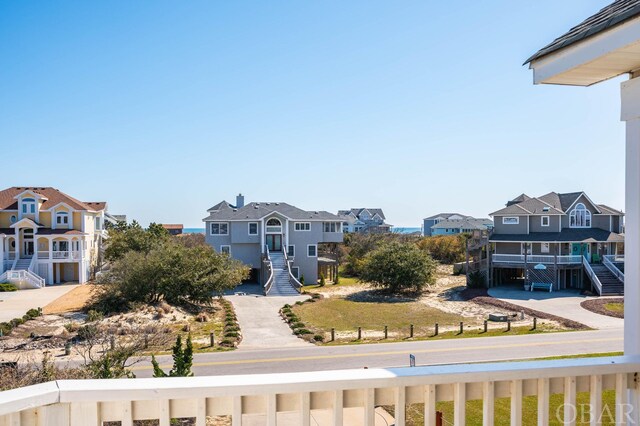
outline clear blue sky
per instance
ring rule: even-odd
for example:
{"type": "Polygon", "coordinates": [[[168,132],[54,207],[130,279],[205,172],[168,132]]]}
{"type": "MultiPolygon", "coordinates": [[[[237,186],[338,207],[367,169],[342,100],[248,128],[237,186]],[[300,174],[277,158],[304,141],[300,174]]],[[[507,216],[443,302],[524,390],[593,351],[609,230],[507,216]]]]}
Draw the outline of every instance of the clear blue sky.
{"type": "Polygon", "coordinates": [[[623,209],[624,128],[619,119],[619,78],[591,88],[533,86],[531,71],[521,65],[533,52],[608,3],[604,0],[450,2],[349,1],[226,2],[220,1],[0,2],[0,144],[3,153],[1,186],[54,186],[80,199],[108,201],[111,213],[123,213],[146,224],[151,221],[177,223],[199,227],[208,207],[224,198],[231,202],[239,191],[250,201],[285,201],[306,209],[331,211],[360,206],[384,208],[390,224],[419,227],[421,218],[445,210],[485,216],[522,192],[538,196],[550,191],[586,191],[596,201],[623,209]]]}

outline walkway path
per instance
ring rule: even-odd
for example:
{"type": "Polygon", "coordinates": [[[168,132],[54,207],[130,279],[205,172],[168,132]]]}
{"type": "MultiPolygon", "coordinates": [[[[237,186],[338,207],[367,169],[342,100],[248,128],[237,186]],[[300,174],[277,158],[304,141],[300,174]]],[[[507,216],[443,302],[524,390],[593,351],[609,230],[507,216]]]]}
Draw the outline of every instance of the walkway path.
{"type": "Polygon", "coordinates": [[[578,291],[567,290],[559,291],[555,291],[551,293],[542,291],[528,292],[518,288],[497,287],[489,290],[489,295],[496,298],[521,306],[579,322],[595,329],[622,329],[624,324],[623,319],[602,315],[589,311],[581,307],[579,303],[592,298],[580,295],[578,291]]]}
{"type": "Polygon", "coordinates": [[[309,296],[274,296],[266,297],[256,293],[255,289],[244,285],[237,290],[248,293],[244,295],[237,295],[225,296],[234,306],[240,325],[243,337],[239,346],[239,350],[250,349],[259,349],[305,347],[313,345],[293,335],[290,328],[282,319],[278,313],[284,304],[293,304],[297,301],[307,299],[309,296]]]}
{"type": "Polygon", "coordinates": [[[20,290],[13,292],[0,292],[0,322],[6,322],[14,318],[21,317],[31,308],[43,307],[77,287],[79,284],[68,284],[64,285],[47,286],[39,289],[20,290]]]}

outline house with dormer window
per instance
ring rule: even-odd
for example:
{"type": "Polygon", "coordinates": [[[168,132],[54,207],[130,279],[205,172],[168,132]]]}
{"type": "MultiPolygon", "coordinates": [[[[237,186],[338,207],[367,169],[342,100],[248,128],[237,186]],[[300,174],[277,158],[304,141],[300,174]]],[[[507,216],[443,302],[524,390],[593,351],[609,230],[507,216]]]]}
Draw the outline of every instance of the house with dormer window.
{"type": "Polygon", "coordinates": [[[0,282],[8,281],[13,282],[24,288],[71,282],[83,283],[88,280],[92,270],[99,262],[100,248],[104,235],[104,223],[107,206],[105,202],[82,202],[54,188],[48,187],[13,187],[0,191],[0,282]]]}
{"type": "Polygon", "coordinates": [[[489,239],[491,251],[490,285],[496,285],[523,282],[550,285],[550,290],[569,288],[592,290],[600,294],[619,294],[623,290],[622,258],[624,238],[624,212],[593,201],[584,192],[564,193],[552,192],[539,197],[531,197],[523,194],[506,203],[506,207],[490,214],[494,220],[493,231],[489,239]]]}
{"type": "Polygon", "coordinates": [[[209,215],[203,219],[206,225],[205,241],[217,251],[225,253],[251,267],[255,280],[267,285],[265,292],[271,295],[297,294],[296,287],[303,276],[306,283],[315,283],[319,277],[319,264],[322,269],[335,261],[319,257],[317,245],[325,243],[343,243],[342,221],[340,217],[325,211],[307,211],[283,202],[251,202],[245,205],[244,196],[239,194],[234,205],[224,201],[216,204],[208,210],[209,215]],[[273,283],[267,282],[273,274],[273,283]]]}
{"type": "Polygon", "coordinates": [[[345,233],[353,232],[360,233],[386,233],[391,231],[392,225],[385,223],[386,218],[381,208],[352,208],[349,210],[339,210],[338,214],[342,219],[342,228],[345,233]]]}

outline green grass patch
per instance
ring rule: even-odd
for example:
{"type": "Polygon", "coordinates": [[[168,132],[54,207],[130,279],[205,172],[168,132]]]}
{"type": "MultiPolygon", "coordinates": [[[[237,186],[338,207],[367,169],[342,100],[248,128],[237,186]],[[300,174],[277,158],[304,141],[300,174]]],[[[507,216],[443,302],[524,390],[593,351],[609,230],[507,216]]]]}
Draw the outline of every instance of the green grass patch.
{"type": "Polygon", "coordinates": [[[624,311],[624,303],[618,302],[613,302],[611,303],[607,303],[603,305],[606,310],[617,313],[623,313],[624,311]]]}
{"type": "Polygon", "coordinates": [[[329,291],[334,288],[347,287],[361,285],[364,283],[359,282],[358,278],[352,277],[345,277],[341,275],[339,279],[339,284],[326,284],[325,286],[321,286],[317,284],[303,286],[303,290],[306,292],[318,292],[329,291]]]}
{"type": "Polygon", "coordinates": [[[293,311],[304,323],[328,332],[333,328],[337,331],[345,331],[360,327],[364,330],[382,330],[386,324],[390,329],[408,329],[410,324],[422,324],[431,326],[436,323],[453,325],[466,319],[462,316],[444,312],[417,302],[380,303],[368,302],[355,302],[340,298],[327,298],[311,303],[300,305],[293,307],[293,311]]]}

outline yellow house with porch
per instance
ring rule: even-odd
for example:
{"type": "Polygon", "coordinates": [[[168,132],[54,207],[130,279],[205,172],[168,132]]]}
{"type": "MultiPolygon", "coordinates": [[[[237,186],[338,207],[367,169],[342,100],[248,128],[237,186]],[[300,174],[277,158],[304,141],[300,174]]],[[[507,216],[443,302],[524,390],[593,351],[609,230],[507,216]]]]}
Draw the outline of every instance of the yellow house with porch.
{"type": "Polygon", "coordinates": [[[82,202],[52,187],[11,187],[0,192],[0,282],[12,282],[22,288],[39,287],[66,282],[85,283],[89,278],[94,267],[98,264],[101,244],[105,235],[104,226],[106,202],[82,202]]]}

